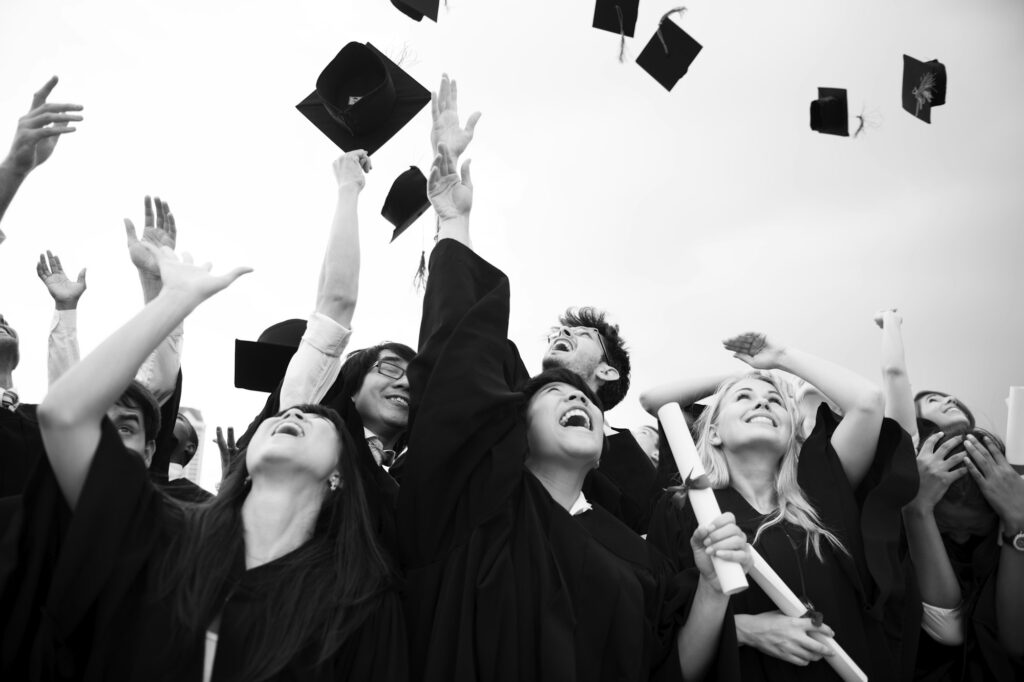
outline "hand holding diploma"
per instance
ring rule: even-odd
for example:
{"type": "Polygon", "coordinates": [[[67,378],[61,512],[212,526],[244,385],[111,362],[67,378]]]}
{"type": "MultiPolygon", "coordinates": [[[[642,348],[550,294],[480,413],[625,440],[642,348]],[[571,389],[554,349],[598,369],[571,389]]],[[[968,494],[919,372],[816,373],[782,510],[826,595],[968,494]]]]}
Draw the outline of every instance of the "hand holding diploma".
{"type": "MultiPolygon", "coordinates": [[[[807,614],[808,608],[792,591],[764,559],[751,546],[750,551],[753,561],[750,574],[766,594],[779,608],[784,615],[794,618],[802,618],[807,614]]],[[[832,653],[824,658],[845,682],[865,682],[868,678],[857,665],[832,637],[820,631],[808,631],[809,636],[813,639],[829,648],[832,653]]]]}
{"type": "MultiPolygon", "coordinates": [[[[711,528],[722,515],[713,491],[708,487],[700,487],[694,483],[705,479],[705,472],[678,403],[669,403],[658,409],[658,417],[663,427],[678,468],[687,488],[687,495],[701,530],[711,528]]],[[[748,587],[743,566],[735,561],[737,557],[731,553],[718,555],[717,551],[710,556],[722,593],[728,595],[738,593],[748,587]]],[[[695,550],[695,561],[698,554],[695,550]]],[[[731,518],[726,524],[732,523],[731,518]]]]}

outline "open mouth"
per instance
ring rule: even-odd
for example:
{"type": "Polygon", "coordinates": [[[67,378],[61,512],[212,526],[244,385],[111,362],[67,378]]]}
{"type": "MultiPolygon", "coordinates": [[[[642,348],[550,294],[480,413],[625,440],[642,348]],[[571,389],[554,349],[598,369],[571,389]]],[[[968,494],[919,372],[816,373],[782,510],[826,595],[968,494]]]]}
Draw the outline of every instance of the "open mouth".
{"type": "Polygon", "coordinates": [[[301,437],[305,435],[303,430],[299,425],[294,422],[285,421],[280,424],[272,431],[271,435],[278,435],[282,434],[297,437],[301,437]]]}
{"type": "Polygon", "coordinates": [[[566,352],[570,352],[574,349],[571,341],[566,338],[559,338],[554,341],[548,349],[552,352],[557,351],[566,352]]]}
{"type": "Polygon", "coordinates": [[[391,396],[386,396],[386,400],[391,403],[399,407],[408,408],[408,398],[403,395],[389,395],[391,396]]]}
{"type": "Polygon", "coordinates": [[[584,410],[580,408],[572,408],[564,413],[558,423],[564,427],[568,427],[583,428],[589,431],[591,428],[591,422],[589,414],[584,410]]]}
{"type": "Polygon", "coordinates": [[[762,413],[753,416],[747,419],[746,422],[752,424],[765,424],[774,427],[778,426],[774,418],[769,415],[762,413]]]}

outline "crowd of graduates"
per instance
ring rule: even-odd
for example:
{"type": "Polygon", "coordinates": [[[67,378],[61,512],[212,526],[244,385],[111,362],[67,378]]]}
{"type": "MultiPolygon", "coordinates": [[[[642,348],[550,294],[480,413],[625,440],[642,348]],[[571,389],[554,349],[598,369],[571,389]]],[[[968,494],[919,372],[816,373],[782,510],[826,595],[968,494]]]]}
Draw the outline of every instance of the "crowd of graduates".
{"type": "MultiPolygon", "coordinates": [[[[359,197],[373,169],[366,149],[349,150],[334,163],[337,194],[309,319],[275,324],[252,347],[238,349],[236,384],[268,390],[266,406],[239,438],[218,432],[224,476],[215,496],[181,475],[198,446],[197,426],[180,405],[182,322],[196,307],[251,271],[243,266],[220,274],[176,253],[177,224],[168,202],[146,198],[143,231],[126,219],[127,255],[138,271],[146,306],[80,359],[74,311],[86,288],[85,271],[72,280],[54,253],[41,254],[36,273],[56,304],[49,340],[49,391],[38,406],[23,403],[14,387],[20,344],[13,323],[0,316],[0,680],[401,680],[458,681],[835,680],[835,642],[870,680],[1024,680],[1024,479],[1007,460],[999,437],[978,427],[968,406],[941,390],[912,391],[897,310],[879,312],[881,381],[870,381],[836,363],[754,331],[736,334],[722,346],[750,368],[734,375],[666,378],[661,386],[640,387],[640,403],[655,417],[664,405],[680,404],[706,474],[680,471],[664,433],[650,426],[619,430],[606,422],[604,413],[627,398],[631,369],[625,338],[599,307],[570,307],[553,319],[540,375],[531,376],[508,334],[511,282],[471,244],[472,181],[466,152],[480,114],[459,122],[456,84],[445,75],[431,101],[433,158],[425,194],[438,219],[418,339],[347,349],[360,288],[359,197]],[[750,572],[754,548],[807,607],[803,616],[786,615],[757,583],[734,595],[723,589],[715,565],[730,561],[750,572]],[[723,513],[699,523],[689,495],[710,487],[723,513]]],[[[20,185],[82,118],[80,105],[51,103],[56,77],[37,93],[0,168],[0,220],[20,185]]],[[[15,321],[17,298],[7,293],[2,311],[15,321]]],[[[336,120],[357,126],[342,106],[336,120]]]]}

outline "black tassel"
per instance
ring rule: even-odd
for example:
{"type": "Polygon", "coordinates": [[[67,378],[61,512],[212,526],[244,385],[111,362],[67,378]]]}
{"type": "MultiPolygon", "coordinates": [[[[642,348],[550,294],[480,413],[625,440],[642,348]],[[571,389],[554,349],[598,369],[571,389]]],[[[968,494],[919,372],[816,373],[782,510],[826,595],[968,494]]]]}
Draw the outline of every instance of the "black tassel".
{"type": "Polygon", "coordinates": [[[671,15],[676,13],[681,14],[686,11],[686,6],[681,6],[672,9],[662,15],[662,16],[658,23],[658,27],[656,33],[662,44],[666,55],[669,53],[667,44],[661,32],[661,26],[671,15]]]}
{"type": "Polygon", "coordinates": [[[414,287],[416,291],[421,291],[425,290],[427,278],[427,274],[425,256],[425,250],[421,252],[421,259],[416,273],[413,280],[414,287]]]}
{"type": "Polygon", "coordinates": [[[618,59],[620,63],[624,63],[625,59],[625,45],[624,22],[623,12],[619,5],[615,5],[615,7],[620,25],[620,50],[618,59]]]}

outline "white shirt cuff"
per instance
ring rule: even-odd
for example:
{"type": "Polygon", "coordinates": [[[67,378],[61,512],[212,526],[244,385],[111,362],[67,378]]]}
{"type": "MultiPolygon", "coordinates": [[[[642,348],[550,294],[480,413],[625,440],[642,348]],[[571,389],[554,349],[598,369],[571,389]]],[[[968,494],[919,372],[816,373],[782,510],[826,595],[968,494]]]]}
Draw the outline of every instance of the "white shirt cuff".
{"type": "Polygon", "coordinates": [[[932,639],[941,644],[949,646],[955,646],[963,643],[962,604],[952,608],[943,608],[922,602],[922,628],[932,639]]]}
{"type": "Polygon", "coordinates": [[[347,344],[352,331],[331,318],[318,312],[313,312],[307,320],[307,328],[302,338],[303,342],[307,343],[320,352],[331,357],[340,357],[347,344]]]}
{"type": "Polygon", "coordinates": [[[59,325],[64,327],[67,331],[75,331],[77,326],[77,309],[59,310],[55,310],[51,319],[50,330],[52,333],[59,325]]]}

